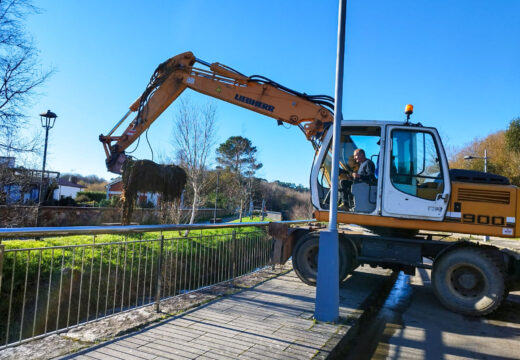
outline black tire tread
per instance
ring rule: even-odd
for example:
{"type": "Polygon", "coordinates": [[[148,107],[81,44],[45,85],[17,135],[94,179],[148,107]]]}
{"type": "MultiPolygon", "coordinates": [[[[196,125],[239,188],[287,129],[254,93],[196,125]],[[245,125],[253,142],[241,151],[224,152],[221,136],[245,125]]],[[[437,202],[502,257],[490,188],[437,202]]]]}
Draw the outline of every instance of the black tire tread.
{"type": "MultiPolygon", "coordinates": [[[[344,242],[340,237],[339,240],[340,262],[339,264],[340,268],[339,281],[340,283],[347,278],[349,274],[351,274],[354,269],[356,265],[355,260],[355,255],[348,252],[352,245],[344,242]],[[349,270],[343,262],[351,262],[353,267],[349,270]]],[[[311,286],[316,286],[316,279],[308,277],[300,266],[298,259],[298,253],[306,241],[310,241],[310,237],[318,238],[319,242],[319,232],[313,232],[307,234],[301,238],[293,249],[292,258],[293,268],[296,274],[300,279],[304,283],[311,286]]]]}
{"type": "MultiPolygon", "coordinates": [[[[436,296],[443,305],[452,311],[466,315],[473,316],[482,316],[490,314],[498,308],[506,297],[507,289],[505,283],[506,270],[503,261],[495,254],[498,250],[490,249],[482,249],[475,246],[468,246],[470,247],[457,248],[452,251],[459,251],[463,249],[466,251],[475,253],[475,256],[480,256],[485,258],[494,265],[492,270],[498,278],[501,278],[504,283],[504,291],[498,295],[498,300],[490,307],[484,310],[479,310],[477,309],[472,311],[468,310],[462,310],[445,301],[435,285],[436,278],[432,273],[432,283],[436,296]]],[[[448,251],[445,255],[449,254],[451,251],[448,251]]],[[[442,261],[441,257],[440,261],[442,261]]]]}

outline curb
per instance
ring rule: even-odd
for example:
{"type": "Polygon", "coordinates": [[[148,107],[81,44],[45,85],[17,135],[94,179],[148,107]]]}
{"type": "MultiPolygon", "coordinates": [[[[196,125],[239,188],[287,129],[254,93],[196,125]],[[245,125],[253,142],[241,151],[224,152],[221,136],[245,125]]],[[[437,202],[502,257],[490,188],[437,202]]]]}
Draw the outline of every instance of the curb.
{"type": "Polygon", "coordinates": [[[349,351],[355,344],[359,334],[365,329],[368,324],[378,313],[388,296],[398,276],[398,272],[393,271],[383,283],[379,287],[375,288],[362,304],[360,308],[361,312],[356,319],[351,318],[348,324],[342,328],[347,332],[340,329],[336,335],[332,337],[326,346],[322,348],[315,358],[324,358],[329,360],[340,359],[345,359],[349,351]],[[327,357],[326,352],[329,352],[327,357]]]}

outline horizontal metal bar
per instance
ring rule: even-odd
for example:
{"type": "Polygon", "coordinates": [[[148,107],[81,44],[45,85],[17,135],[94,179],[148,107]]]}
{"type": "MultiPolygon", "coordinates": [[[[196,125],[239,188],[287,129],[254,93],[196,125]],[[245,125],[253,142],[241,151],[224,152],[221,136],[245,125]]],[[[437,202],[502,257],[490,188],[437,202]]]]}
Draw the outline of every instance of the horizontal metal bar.
{"type": "Polygon", "coordinates": [[[301,224],[315,222],[315,219],[309,219],[305,220],[284,221],[274,222],[260,222],[238,223],[210,224],[181,224],[159,225],[139,225],[117,226],[86,226],[64,227],[37,227],[15,228],[0,228],[0,238],[37,237],[63,236],[74,235],[114,234],[126,234],[152,232],[167,231],[195,230],[202,229],[219,229],[249,227],[262,227],[267,226],[271,223],[279,223],[291,225],[296,224],[301,224]]]}

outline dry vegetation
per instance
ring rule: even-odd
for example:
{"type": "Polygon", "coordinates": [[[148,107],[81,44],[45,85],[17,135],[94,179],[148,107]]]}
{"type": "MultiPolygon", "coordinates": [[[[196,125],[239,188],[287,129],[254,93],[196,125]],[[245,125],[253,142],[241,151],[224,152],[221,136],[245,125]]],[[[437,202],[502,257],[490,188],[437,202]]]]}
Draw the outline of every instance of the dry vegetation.
{"type": "Polygon", "coordinates": [[[298,191],[289,187],[281,185],[277,183],[261,182],[259,184],[261,194],[266,201],[266,205],[269,210],[282,212],[284,219],[296,220],[297,219],[307,219],[311,217],[313,208],[311,202],[309,191],[298,191]]]}
{"type": "Polygon", "coordinates": [[[509,150],[506,143],[506,131],[499,131],[484,138],[474,140],[455,154],[451,156],[450,163],[450,168],[483,171],[484,167],[484,160],[480,159],[464,160],[464,156],[468,155],[484,157],[484,150],[487,150],[488,162],[488,172],[504,176],[510,179],[511,183],[520,187],[520,154],[514,152],[509,150]]]}

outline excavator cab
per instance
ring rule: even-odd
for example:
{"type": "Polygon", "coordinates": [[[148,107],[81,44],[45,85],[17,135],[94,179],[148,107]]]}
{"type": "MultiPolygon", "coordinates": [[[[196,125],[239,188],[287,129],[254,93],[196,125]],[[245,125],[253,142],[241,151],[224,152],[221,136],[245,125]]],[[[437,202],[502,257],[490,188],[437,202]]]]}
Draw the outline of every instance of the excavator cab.
{"type": "MultiPolygon", "coordinates": [[[[450,184],[448,164],[440,138],[436,129],[394,122],[362,121],[343,121],[340,142],[338,213],[442,221],[446,212],[451,188],[450,184]],[[365,161],[373,163],[369,166],[371,176],[354,178],[353,173],[358,172],[360,164],[354,160],[354,152],[363,150],[365,161]]],[[[330,196],[331,182],[332,131],[324,139],[321,149],[316,156],[312,171],[311,182],[313,205],[319,210],[328,212],[330,196]]]]}

